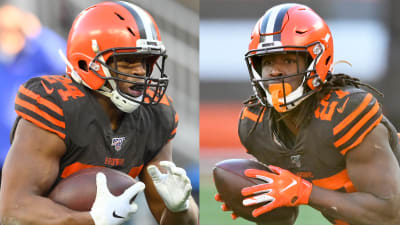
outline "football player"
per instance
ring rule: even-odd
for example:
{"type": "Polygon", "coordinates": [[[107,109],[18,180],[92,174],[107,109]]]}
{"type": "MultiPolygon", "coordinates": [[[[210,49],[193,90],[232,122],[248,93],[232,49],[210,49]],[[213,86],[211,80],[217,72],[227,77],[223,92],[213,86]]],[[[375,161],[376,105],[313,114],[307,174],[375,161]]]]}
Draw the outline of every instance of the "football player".
{"type": "Polygon", "coordinates": [[[156,220],[161,224],[198,224],[198,209],[191,195],[191,184],[184,169],[175,166],[172,160],[172,148],[171,141],[175,135],[178,122],[178,117],[172,106],[171,100],[165,93],[168,83],[168,78],[164,73],[164,64],[166,57],[166,51],[161,39],[158,27],[149,13],[134,4],[122,1],[100,3],[83,10],[76,18],[69,33],[67,55],[64,59],[67,65],[67,75],[53,75],[33,78],[20,87],[16,100],[15,109],[18,115],[12,135],[12,145],[4,165],[0,206],[1,224],[52,224],[76,224],[115,225],[124,223],[139,207],[130,201],[138,192],[144,191],[150,209],[156,220]],[[101,172],[96,176],[97,192],[95,201],[90,211],[86,212],[74,211],[52,201],[45,195],[61,180],[82,169],[94,166],[110,167],[124,172],[133,177],[139,176],[142,182],[138,182],[129,188],[121,196],[113,196],[108,190],[106,177],[101,172]]]}
{"type": "MultiPolygon", "coordinates": [[[[360,89],[363,84],[359,80],[344,74],[333,74],[333,37],[325,21],[310,8],[299,4],[281,4],[270,9],[259,19],[252,32],[249,50],[245,55],[254,94],[245,104],[240,116],[239,127],[240,140],[250,154],[262,162],[269,165],[272,172],[249,169],[245,170],[245,175],[263,181],[261,185],[242,188],[243,206],[259,205],[251,214],[256,217],[282,206],[293,207],[303,204],[307,204],[317,209],[333,224],[400,224],[400,170],[399,166],[400,152],[399,139],[393,126],[383,114],[381,107],[377,100],[370,92],[360,89]]],[[[294,222],[283,218],[282,221],[266,221],[262,224],[293,224],[294,222]]],[[[217,194],[216,199],[222,201],[221,197],[217,194]]],[[[225,203],[222,208],[229,211],[225,203]]]]}

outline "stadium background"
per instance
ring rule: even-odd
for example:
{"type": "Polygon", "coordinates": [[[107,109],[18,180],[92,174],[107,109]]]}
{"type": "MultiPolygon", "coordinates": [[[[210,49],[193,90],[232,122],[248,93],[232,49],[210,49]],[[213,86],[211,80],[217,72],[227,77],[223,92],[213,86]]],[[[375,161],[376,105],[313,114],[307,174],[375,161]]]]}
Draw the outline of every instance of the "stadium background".
{"type": "MultiPolygon", "coordinates": [[[[166,74],[170,77],[170,81],[167,94],[172,97],[176,111],[178,112],[180,121],[176,136],[173,142],[174,149],[174,153],[173,157],[176,164],[186,169],[191,179],[194,188],[193,192],[194,198],[198,199],[199,176],[198,163],[199,135],[198,131],[199,111],[199,25],[199,0],[153,0],[149,1],[143,0],[127,0],[142,7],[151,13],[160,29],[161,37],[167,50],[168,58],[166,64],[166,74]]],[[[0,0],[0,5],[9,4],[13,5],[25,11],[30,12],[38,17],[42,25],[51,29],[66,39],[74,18],[77,16],[80,11],[92,5],[103,1],[94,0],[0,0]]],[[[152,225],[156,224],[154,220],[149,214],[148,210],[144,204],[144,198],[141,194],[137,199],[140,205],[139,210],[131,224],[152,225]]],[[[1,138],[8,140],[9,136],[2,136],[1,138]]],[[[10,111],[13,111],[13,107],[8,107],[10,111]]],[[[12,121],[9,121],[10,125],[11,129],[12,121]]],[[[8,151],[2,148],[1,151],[8,151]]]]}
{"type": "MultiPolygon", "coordinates": [[[[237,124],[242,102],[252,93],[244,57],[250,39],[250,35],[254,25],[267,9],[277,4],[291,2],[306,4],[312,8],[325,19],[332,32],[335,50],[334,61],[341,60],[348,60],[353,66],[342,64],[337,65],[335,71],[347,73],[375,86],[384,94],[385,98],[377,97],[383,105],[384,114],[395,124],[396,128],[400,128],[400,109],[397,98],[400,93],[398,86],[400,82],[400,66],[399,62],[400,34],[400,2],[393,0],[321,0],[317,1],[307,0],[288,1],[276,0],[201,0],[200,7],[200,169],[200,225],[244,225],[251,224],[240,218],[232,222],[230,213],[220,211],[220,204],[214,201],[213,197],[216,192],[212,182],[211,174],[213,165],[220,160],[228,158],[244,158],[248,157],[237,136],[237,124]]],[[[302,206],[296,225],[319,225],[330,224],[319,212],[307,206],[302,206]]]]}

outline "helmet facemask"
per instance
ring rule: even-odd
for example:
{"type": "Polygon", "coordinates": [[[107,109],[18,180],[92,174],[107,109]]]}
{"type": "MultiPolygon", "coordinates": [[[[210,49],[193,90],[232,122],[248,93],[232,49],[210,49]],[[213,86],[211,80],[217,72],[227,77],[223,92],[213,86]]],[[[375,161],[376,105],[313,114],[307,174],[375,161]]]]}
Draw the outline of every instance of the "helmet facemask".
{"type": "Polygon", "coordinates": [[[316,92],[318,88],[311,90],[308,86],[308,80],[312,80],[316,87],[320,85],[319,79],[316,73],[316,64],[323,51],[322,51],[313,59],[309,53],[309,49],[320,44],[314,43],[307,46],[281,46],[265,48],[259,48],[246,53],[245,58],[249,71],[251,83],[256,96],[264,106],[274,107],[279,112],[286,112],[296,107],[304,100],[312,94],[316,92]],[[263,78],[262,73],[262,65],[261,63],[262,57],[274,54],[288,54],[293,52],[296,56],[297,71],[292,74],[285,74],[278,76],[263,78]],[[299,85],[292,86],[289,81],[296,78],[301,76],[299,85]],[[304,57],[305,61],[304,69],[300,69],[299,60],[300,56],[304,57]]]}
{"type": "Polygon", "coordinates": [[[323,83],[327,81],[333,59],[333,42],[332,35],[327,25],[323,19],[310,8],[304,5],[293,3],[286,3],[277,5],[267,10],[263,16],[257,22],[252,31],[248,51],[245,56],[246,61],[250,75],[250,79],[256,96],[264,106],[273,107],[279,112],[285,112],[291,110],[296,107],[303,101],[310,96],[321,89],[323,83]],[[295,71],[293,67],[284,73],[279,77],[277,71],[267,77],[278,77],[272,90],[266,87],[268,80],[262,79],[261,70],[257,69],[257,65],[256,61],[257,57],[274,53],[281,53],[284,52],[299,52],[307,53],[309,60],[304,71],[295,71]],[[295,76],[302,76],[302,80],[301,85],[294,87],[288,86],[288,82],[292,75],[295,76]]]}
{"type": "Polygon", "coordinates": [[[110,98],[113,103],[122,111],[127,113],[131,113],[141,105],[158,104],[165,93],[168,83],[168,78],[164,71],[165,61],[167,57],[165,50],[160,43],[160,47],[149,47],[145,48],[141,47],[128,47],[114,48],[96,52],[97,53],[89,65],[89,69],[98,76],[107,81],[101,88],[96,91],[110,98]],[[121,63],[121,60],[126,60],[132,62],[140,60],[146,72],[145,75],[132,74],[118,70],[118,63],[121,63]],[[128,93],[124,92],[118,87],[121,82],[127,83],[130,85],[128,93]],[[102,76],[98,73],[102,70],[105,76],[102,76]],[[107,57],[107,61],[103,59],[107,57]],[[153,70],[155,66],[157,70],[153,70]]]}

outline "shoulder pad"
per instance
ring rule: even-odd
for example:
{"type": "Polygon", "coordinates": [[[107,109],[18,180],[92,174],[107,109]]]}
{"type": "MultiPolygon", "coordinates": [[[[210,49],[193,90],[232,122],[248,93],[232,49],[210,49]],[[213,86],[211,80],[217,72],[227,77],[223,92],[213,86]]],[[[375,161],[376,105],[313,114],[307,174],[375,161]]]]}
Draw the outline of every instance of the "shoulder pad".
{"type": "Polygon", "coordinates": [[[320,104],[315,113],[318,119],[332,121],[334,141],[333,145],[344,156],[348,151],[361,143],[366,135],[376,126],[381,122],[383,115],[379,104],[375,97],[371,94],[360,89],[351,88],[353,89],[344,89],[333,92],[319,103],[320,104]]]}
{"type": "Polygon", "coordinates": [[[16,113],[21,117],[44,129],[56,134],[63,139],[65,139],[65,126],[64,113],[61,105],[59,96],[57,96],[56,87],[50,82],[42,77],[40,77],[31,79],[23,85],[20,86],[18,93],[16,97],[15,106],[16,113]]]}
{"type": "Polygon", "coordinates": [[[240,120],[246,120],[244,119],[250,120],[254,123],[256,122],[261,123],[261,122],[263,119],[266,109],[265,107],[259,105],[257,106],[253,106],[251,107],[247,106],[243,107],[243,108],[240,115],[240,120]]]}
{"type": "Polygon", "coordinates": [[[171,98],[165,94],[157,105],[154,105],[151,107],[158,108],[159,112],[160,112],[159,116],[161,117],[161,126],[169,132],[169,134],[168,141],[172,140],[175,137],[179,121],[179,117],[172,104],[172,102],[173,102],[171,98]]]}

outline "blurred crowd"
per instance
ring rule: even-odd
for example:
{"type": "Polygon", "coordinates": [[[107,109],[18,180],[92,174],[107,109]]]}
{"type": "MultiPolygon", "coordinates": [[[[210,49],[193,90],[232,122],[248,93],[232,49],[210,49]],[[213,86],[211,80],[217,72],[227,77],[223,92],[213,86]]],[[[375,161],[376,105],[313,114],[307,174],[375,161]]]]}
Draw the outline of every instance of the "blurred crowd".
{"type": "Polygon", "coordinates": [[[16,115],[14,111],[14,104],[15,96],[20,85],[31,77],[49,74],[63,74],[65,71],[65,65],[57,53],[59,48],[65,52],[66,46],[66,41],[59,35],[41,24],[38,18],[30,12],[26,12],[12,5],[4,5],[0,7],[0,106],[1,104],[0,113],[0,166],[2,166],[10,145],[9,135],[16,115]]]}

